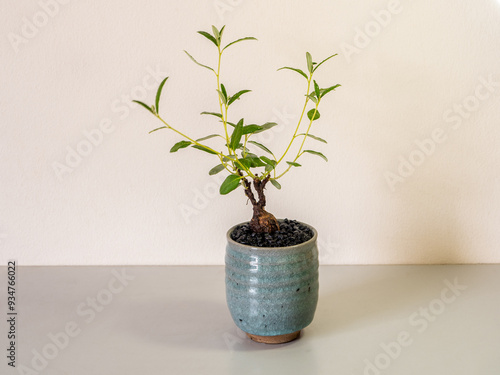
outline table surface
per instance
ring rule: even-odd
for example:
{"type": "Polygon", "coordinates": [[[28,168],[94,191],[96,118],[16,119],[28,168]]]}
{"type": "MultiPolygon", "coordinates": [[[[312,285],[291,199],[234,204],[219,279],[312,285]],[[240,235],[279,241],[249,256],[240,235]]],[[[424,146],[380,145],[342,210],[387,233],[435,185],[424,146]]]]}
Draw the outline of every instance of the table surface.
{"type": "MultiPolygon", "coordinates": [[[[287,344],[269,345],[252,342],[233,324],[225,303],[224,268],[220,266],[198,267],[25,267],[17,268],[16,369],[9,367],[3,353],[0,365],[0,374],[90,375],[167,374],[270,374],[413,375],[496,375],[500,374],[500,265],[443,266],[320,266],[320,296],[315,318],[311,325],[302,331],[300,339],[287,344]]],[[[7,298],[7,268],[0,266],[0,278],[6,287],[0,287],[0,295],[3,317],[0,332],[2,352],[8,347],[7,298]]]]}

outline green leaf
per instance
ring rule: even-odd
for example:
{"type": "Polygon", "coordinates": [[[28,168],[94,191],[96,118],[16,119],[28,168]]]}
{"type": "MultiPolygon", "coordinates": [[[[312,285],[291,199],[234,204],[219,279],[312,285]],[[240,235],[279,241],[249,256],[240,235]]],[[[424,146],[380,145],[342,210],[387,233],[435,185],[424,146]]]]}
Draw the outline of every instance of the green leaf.
{"type": "Polygon", "coordinates": [[[251,92],[251,90],[241,90],[229,98],[228,105],[231,105],[234,101],[239,99],[241,95],[242,95],[248,92],[251,92]]]}
{"type": "Polygon", "coordinates": [[[322,61],[314,67],[313,72],[317,70],[321,64],[322,64],[331,58],[338,55],[339,54],[336,54],[332,55],[328,57],[322,61]]]}
{"type": "Polygon", "coordinates": [[[190,59],[198,65],[205,68],[210,70],[215,74],[214,68],[213,70],[211,67],[204,65],[200,63],[192,56],[186,51],[184,49],[184,52],[188,55],[190,59]]]}
{"type": "Polygon", "coordinates": [[[221,91],[224,96],[224,97],[227,103],[228,95],[227,97],[227,92],[224,85],[223,84],[219,85],[221,86],[221,91]]]}
{"type": "Polygon", "coordinates": [[[227,176],[220,187],[219,191],[221,195],[225,195],[236,189],[239,186],[240,182],[241,176],[235,175],[236,174],[232,174],[228,176],[227,176]]]}
{"type": "Polygon", "coordinates": [[[301,164],[294,162],[287,161],[286,163],[290,165],[291,166],[297,167],[301,167],[301,164]]]}
{"type": "Polygon", "coordinates": [[[170,150],[171,153],[178,151],[180,149],[185,148],[191,145],[192,143],[192,142],[182,140],[184,141],[177,142],[170,150]]]}
{"type": "Polygon", "coordinates": [[[219,40],[221,39],[225,28],[225,24],[219,31],[219,40]]]}
{"type": "Polygon", "coordinates": [[[318,110],[317,112],[317,109],[310,109],[312,110],[308,111],[307,115],[309,119],[314,121],[320,118],[320,114],[318,110]],[[314,119],[313,118],[314,115],[314,119]]]}
{"type": "Polygon", "coordinates": [[[311,134],[307,134],[304,133],[296,135],[299,136],[307,136],[312,138],[318,141],[322,142],[326,144],[327,142],[327,141],[319,137],[315,136],[311,134]]]}
{"type": "Polygon", "coordinates": [[[277,123],[273,122],[268,122],[260,126],[263,129],[255,131],[254,134],[256,134],[272,128],[273,127],[278,125],[277,123]]]}
{"type": "Polygon", "coordinates": [[[314,86],[314,90],[317,98],[320,98],[320,90],[318,85],[316,81],[314,80],[313,79],[314,86]]]}
{"type": "Polygon", "coordinates": [[[312,57],[310,53],[308,52],[306,52],[306,58],[308,70],[311,74],[313,72],[313,68],[312,57]]]}
{"type": "Polygon", "coordinates": [[[217,91],[222,102],[222,103],[226,105],[227,104],[227,100],[223,92],[217,89],[216,91],[217,91]]]}
{"type": "Polygon", "coordinates": [[[244,145],[242,143],[241,146],[237,148],[241,150],[242,150],[241,155],[241,157],[247,157],[249,152],[251,151],[247,148],[242,146],[244,145]]]}
{"type": "Polygon", "coordinates": [[[217,40],[218,38],[219,40],[220,36],[218,29],[213,25],[212,26],[212,30],[213,34],[217,40]]]}
{"type": "Polygon", "coordinates": [[[325,161],[329,161],[328,160],[322,153],[316,151],[310,150],[303,150],[303,153],[308,153],[313,154],[319,156],[325,160],[325,161]]]}
{"type": "Polygon", "coordinates": [[[167,129],[169,127],[165,126],[164,126],[157,128],[150,131],[149,134],[150,134],[156,131],[163,129],[167,129]]]}
{"type": "Polygon", "coordinates": [[[236,127],[236,124],[232,123],[233,122],[226,121],[226,125],[227,124],[233,127],[236,127]]]}
{"type": "Polygon", "coordinates": [[[277,162],[268,158],[265,156],[261,156],[260,159],[266,163],[266,171],[270,171],[274,169],[277,165],[277,162]]]}
{"type": "Polygon", "coordinates": [[[273,155],[272,151],[270,151],[267,147],[262,144],[255,141],[248,141],[248,143],[251,143],[255,145],[265,151],[272,155],[273,155]]]}
{"type": "Polygon", "coordinates": [[[279,191],[281,188],[281,186],[279,182],[274,179],[270,179],[270,181],[274,187],[275,186],[279,191]]]}
{"type": "Polygon", "coordinates": [[[244,165],[247,169],[248,168],[265,167],[266,165],[259,157],[253,156],[246,156],[248,157],[238,159],[240,163],[244,165]]]}
{"type": "Polygon", "coordinates": [[[142,106],[147,109],[147,110],[153,114],[155,114],[154,110],[149,106],[142,102],[137,100],[134,100],[132,101],[142,106]]]}
{"type": "Polygon", "coordinates": [[[201,112],[201,114],[210,115],[216,116],[217,117],[222,118],[222,115],[218,113],[214,112],[209,112],[203,111],[205,112],[201,112]]]}
{"type": "Polygon", "coordinates": [[[245,38],[241,38],[234,41],[225,46],[222,50],[222,51],[229,47],[230,46],[236,43],[246,40],[258,40],[254,37],[243,37],[245,38]]]}
{"type": "Polygon", "coordinates": [[[320,92],[322,98],[324,96],[331,91],[336,89],[337,88],[341,86],[340,84],[337,84],[335,85],[325,89],[321,89],[320,92]]]}
{"type": "Polygon", "coordinates": [[[305,96],[307,97],[316,104],[318,103],[318,101],[315,95],[315,93],[310,94],[305,96]]]}
{"type": "Polygon", "coordinates": [[[301,75],[305,78],[308,79],[307,75],[300,69],[289,67],[281,67],[283,68],[279,68],[278,71],[283,69],[287,69],[290,70],[295,71],[301,75]]]}
{"type": "Polygon", "coordinates": [[[169,77],[166,77],[160,84],[157,91],[156,96],[155,105],[156,109],[156,113],[159,113],[159,102],[162,90],[165,83],[169,77]]]}
{"type": "Polygon", "coordinates": [[[222,164],[220,164],[214,167],[209,171],[209,175],[214,175],[220,172],[225,169],[224,165],[222,164]]]}
{"type": "Polygon", "coordinates": [[[261,156],[260,159],[262,159],[265,163],[270,164],[276,166],[277,164],[278,163],[274,160],[272,160],[265,156],[261,156]]]}
{"type": "Polygon", "coordinates": [[[192,146],[192,147],[202,151],[204,151],[210,154],[215,154],[215,155],[218,153],[210,149],[203,146],[197,145],[196,144],[192,146]]]}
{"type": "Polygon", "coordinates": [[[230,149],[235,150],[237,149],[240,143],[241,137],[242,137],[243,125],[244,120],[242,118],[235,127],[231,136],[229,147],[230,149]]]}
{"type": "Polygon", "coordinates": [[[198,142],[202,141],[216,137],[217,137],[221,136],[217,134],[213,134],[209,135],[195,140],[198,142]]]}
{"type": "Polygon", "coordinates": [[[257,132],[257,131],[262,130],[262,126],[257,125],[253,124],[242,127],[244,128],[242,133],[243,135],[250,134],[257,132]]]}
{"type": "Polygon", "coordinates": [[[204,36],[212,42],[217,46],[218,46],[218,44],[217,39],[213,37],[213,36],[208,33],[204,31],[198,31],[198,33],[204,36]]]}

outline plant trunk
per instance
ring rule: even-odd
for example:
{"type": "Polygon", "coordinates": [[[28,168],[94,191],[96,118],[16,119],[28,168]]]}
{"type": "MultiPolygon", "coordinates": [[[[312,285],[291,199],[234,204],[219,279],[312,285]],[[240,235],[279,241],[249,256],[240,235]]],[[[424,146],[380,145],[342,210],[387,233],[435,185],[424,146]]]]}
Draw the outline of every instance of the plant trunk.
{"type": "Polygon", "coordinates": [[[279,230],[279,224],[276,218],[270,213],[265,210],[266,200],[264,193],[265,186],[271,177],[267,176],[263,181],[257,178],[253,179],[253,186],[258,197],[258,201],[255,197],[251,185],[246,179],[242,179],[245,190],[245,194],[253,205],[253,216],[250,222],[250,228],[257,233],[271,233],[279,230]]]}

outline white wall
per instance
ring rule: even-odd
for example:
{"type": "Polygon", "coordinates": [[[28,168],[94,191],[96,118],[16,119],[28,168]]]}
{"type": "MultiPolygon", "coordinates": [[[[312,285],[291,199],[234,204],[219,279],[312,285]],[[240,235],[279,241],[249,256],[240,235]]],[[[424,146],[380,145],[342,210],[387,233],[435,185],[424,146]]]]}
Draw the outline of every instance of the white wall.
{"type": "Polygon", "coordinates": [[[150,76],[152,70],[171,77],[164,90],[162,110],[168,120],[196,138],[219,130],[217,122],[198,113],[218,109],[213,76],[195,65],[182,53],[185,48],[206,64],[214,64],[214,48],[195,31],[226,24],[226,41],[252,34],[260,41],[243,43],[228,49],[222,77],[230,92],[248,87],[254,91],[234,105],[233,118],[245,117],[248,122],[263,122],[275,119],[282,125],[271,135],[270,147],[282,151],[299,115],[305,81],[293,72],[275,70],[285,64],[305,68],[304,51],[310,51],[316,59],[339,53],[316,77],[322,86],[341,83],[343,87],[323,100],[320,118],[312,132],[329,140],[328,145],[309,143],[329,156],[328,164],[313,156],[302,158],[303,166],[284,177],[282,191],[268,188],[268,209],[278,217],[296,218],[315,226],[320,233],[321,259],[324,264],[463,263],[500,262],[500,147],[500,2],[495,0],[387,1],[243,1],[239,0],[181,1],[62,1],[44,11],[38,1],[4,2],[0,5],[1,62],[0,77],[0,228],[1,264],[11,257],[26,265],[107,264],[223,264],[225,231],[235,223],[250,219],[251,211],[240,189],[224,197],[214,194],[217,181],[206,173],[217,161],[193,149],[171,154],[167,150],[181,138],[166,131],[148,135],[148,131],[160,125],[153,117],[129,101],[147,91],[146,101],[153,103],[156,84],[150,76]],[[71,166],[65,164],[70,149],[84,151],[86,132],[94,132],[102,125],[107,127],[101,142],[71,166]],[[416,142],[434,137],[437,142],[423,158],[416,142]],[[392,10],[391,19],[377,21],[374,12],[392,10]],[[410,158],[421,165],[408,169],[401,160],[410,158]],[[181,214],[188,206],[197,213],[190,216],[181,214]],[[364,29],[373,36],[365,41],[360,33],[364,29]],[[67,165],[58,176],[53,167],[67,165]]]}

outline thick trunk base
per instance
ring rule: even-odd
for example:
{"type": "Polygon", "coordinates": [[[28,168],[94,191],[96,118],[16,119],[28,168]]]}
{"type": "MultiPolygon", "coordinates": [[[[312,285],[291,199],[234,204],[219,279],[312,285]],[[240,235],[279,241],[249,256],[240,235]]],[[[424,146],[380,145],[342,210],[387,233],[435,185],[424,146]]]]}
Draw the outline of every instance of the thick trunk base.
{"type": "Polygon", "coordinates": [[[253,231],[257,233],[272,233],[279,230],[279,224],[277,219],[271,214],[263,209],[258,207],[254,207],[254,214],[250,222],[250,226],[253,231]]]}
{"type": "MultiPolygon", "coordinates": [[[[264,193],[265,186],[270,179],[270,175],[269,175],[261,181],[258,177],[254,178],[253,182],[254,188],[258,197],[258,201],[255,197],[252,191],[251,184],[244,178],[241,180],[245,189],[245,193],[253,206],[253,216],[250,222],[250,227],[254,233],[272,233],[279,230],[279,224],[276,218],[271,214],[267,212],[264,208],[266,205],[266,199],[264,193]]],[[[242,176],[241,170],[240,175],[242,176]]]]}

